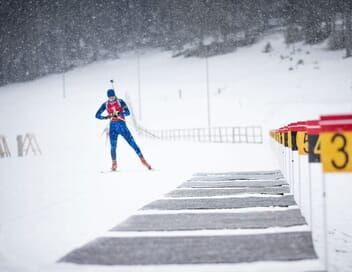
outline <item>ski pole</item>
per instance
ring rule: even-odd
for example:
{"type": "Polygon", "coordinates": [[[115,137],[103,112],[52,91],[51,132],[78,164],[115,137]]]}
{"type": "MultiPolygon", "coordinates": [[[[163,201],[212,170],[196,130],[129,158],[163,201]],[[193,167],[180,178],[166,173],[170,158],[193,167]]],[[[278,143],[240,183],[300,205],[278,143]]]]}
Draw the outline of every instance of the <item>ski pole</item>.
{"type": "Polygon", "coordinates": [[[114,80],[112,79],[111,78],[110,82],[113,90],[115,90],[114,85],[114,80]]]}

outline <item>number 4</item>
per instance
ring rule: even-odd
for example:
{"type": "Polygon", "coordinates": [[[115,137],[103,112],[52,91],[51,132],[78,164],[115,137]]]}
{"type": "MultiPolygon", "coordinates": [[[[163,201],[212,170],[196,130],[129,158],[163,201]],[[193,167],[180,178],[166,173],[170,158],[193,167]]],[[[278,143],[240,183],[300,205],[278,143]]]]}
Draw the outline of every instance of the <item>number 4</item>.
{"type": "Polygon", "coordinates": [[[318,136],[317,141],[314,147],[313,152],[315,155],[319,155],[321,154],[320,141],[320,136],[318,136]]]}

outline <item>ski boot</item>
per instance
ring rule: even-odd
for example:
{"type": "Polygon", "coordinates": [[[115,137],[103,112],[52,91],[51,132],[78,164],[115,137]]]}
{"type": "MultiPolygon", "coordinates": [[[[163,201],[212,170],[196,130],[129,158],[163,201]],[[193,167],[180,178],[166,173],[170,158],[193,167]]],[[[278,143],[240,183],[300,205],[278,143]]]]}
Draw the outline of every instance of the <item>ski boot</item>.
{"type": "Polygon", "coordinates": [[[117,169],[117,161],[115,160],[112,161],[112,165],[111,169],[112,171],[116,171],[117,169]]]}
{"type": "Polygon", "coordinates": [[[147,162],[143,156],[140,156],[140,161],[141,159],[142,164],[148,168],[148,170],[152,170],[152,169],[151,165],[147,162]]]}

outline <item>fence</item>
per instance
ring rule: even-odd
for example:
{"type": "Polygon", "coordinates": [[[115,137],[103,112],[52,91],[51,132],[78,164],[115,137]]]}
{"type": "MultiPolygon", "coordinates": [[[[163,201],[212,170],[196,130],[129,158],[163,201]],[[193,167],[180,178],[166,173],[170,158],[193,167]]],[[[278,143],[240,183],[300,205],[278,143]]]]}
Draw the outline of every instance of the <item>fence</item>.
{"type": "Polygon", "coordinates": [[[126,99],[130,107],[133,124],[136,130],[140,135],[151,138],[156,139],[163,140],[180,141],[208,142],[215,143],[237,143],[258,144],[262,144],[263,142],[262,128],[259,126],[247,126],[225,127],[199,128],[178,129],[158,130],[150,130],[143,127],[138,123],[133,112],[133,108],[129,98],[127,96],[126,99]]]}
{"type": "Polygon", "coordinates": [[[207,142],[218,143],[246,143],[261,144],[263,141],[262,131],[261,127],[224,127],[202,128],[177,129],[161,130],[148,130],[141,127],[137,125],[136,128],[139,134],[143,136],[161,140],[182,141],[207,142]]]}
{"type": "Polygon", "coordinates": [[[5,136],[1,135],[0,136],[0,158],[9,157],[11,156],[11,153],[8,147],[7,142],[5,136]]]}
{"type": "MultiPolygon", "coordinates": [[[[38,143],[35,135],[30,133],[26,133],[25,135],[17,135],[16,139],[17,141],[17,151],[18,157],[27,156],[29,153],[30,150],[35,155],[39,155],[43,154],[38,143]]],[[[5,136],[1,135],[0,136],[0,158],[9,157],[11,157],[11,153],[8,146],[5,136]]]]}
{"type": "Polygon", "coordinates": [[[17,139],[18,155],[19,157],[23,156],[27,156],[29,152],[30,149],[34,155],[41,155],[42,153],[38,143],[34,134],[32,134],[28,133],[23,136],[22,135],[18,135],[16,139],[17,139]]]}
{"type": "Polygon", "coordinates": [[[343,236],[344,244],[352,243],[351,225],[347,223],[352,219],[350,215],[344,215],[343,210],[349,208],[352,189],[351,183],[352,177],[352,113],[343,115],[331,115],[321,116],[319,120],[300,121],[271,131],[270,134],[273,139],[272,143],[280,162],[280,166],[291,187],[295,199],[312,230],[314,244],[319,257],[324,261],[324,268],[328,271],[334,267],[336,271],[346,271],[347,266],[350,262],[350,249],[337,244],[339,235],[343,236]],[[336,255],[341,251],[346,251],[345,255],[336,255]],[[334,259],[334,264],[329,262],[334,259]]]}

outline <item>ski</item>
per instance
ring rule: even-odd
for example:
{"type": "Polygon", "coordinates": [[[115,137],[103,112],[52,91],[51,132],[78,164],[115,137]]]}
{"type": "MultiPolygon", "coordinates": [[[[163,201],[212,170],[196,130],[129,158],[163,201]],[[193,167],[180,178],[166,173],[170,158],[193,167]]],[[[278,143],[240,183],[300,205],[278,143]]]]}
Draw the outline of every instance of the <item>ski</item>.
{"type": "MultiPolygon", "coordinates": [[[[100,173],[103,174],[115,173],[119,173],[124,172],[120,170],[116,170],[114,171],[110,169],[106,170],[100,170],[100,173]]],[[[147,172],[156,172],[160,170],[153,168],[145,170],[147,172]]],[[[127,170],[127,172],[131,172],[129,171],[127,170]]]]}
{"type": "Polygon", "coordinates": [[[110,169],[108,170],[101,170],[100,173],[103,174],[113,173],[117,173],[120,171],[116,170],[112,170],[110,169]]]}

